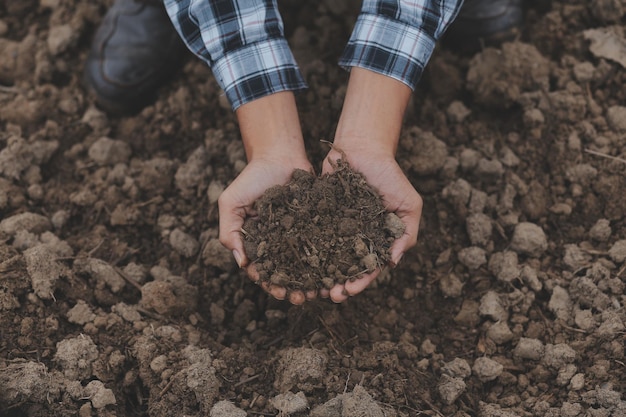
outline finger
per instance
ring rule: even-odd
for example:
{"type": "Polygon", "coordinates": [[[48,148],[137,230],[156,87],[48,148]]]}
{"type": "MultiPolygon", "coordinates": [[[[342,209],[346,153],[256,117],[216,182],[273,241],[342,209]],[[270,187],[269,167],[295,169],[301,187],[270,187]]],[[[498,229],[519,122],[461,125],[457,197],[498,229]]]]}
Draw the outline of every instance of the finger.
{"type": "Polygon", "coordinates": [[[335,285],[330,291],[330,297],[332,301],[336,303],[340,303],[346,300],[348,297],[347,292],[346,294],[344,285],[335,285]]]}
{"type": "Polygon", "coordinates": [[[306,301],[305,294],[301,291],[294,291],[288,294],[289,302],[295,305],[301,305],[306,301]]]}
{"type": "Polygon", "coordinates": [[[227,188],[222,194],[218,200],[219,218],[219,240],[225,247],[232,251],[237,262],[240,267],[245,267],[248,263],[248,258],[246,257],[240,230],[241,231],[246,215],[245,208],[238,206],[235,201],[231,198],[227,188]]]}
{"type": "Polygon", "coordinates": [[[347,281],[345,284],[345,291],[348,296],[353,296],[361,292],[368,287],[371,282],[375,280],[381,272],[382,271],[378,268],[373,272],[369,274],[365,274],[353,281],[347,281]]]}
{"type": "Polygon", "coordinates": [[[390,249],[390,263],[392,267],[397,266],[402,258],[405,252],[414,246],[417,242],[417,236],[419,224],[412,227],[407,225],[404,235],[394,241],[390,249]]]}
{"type": "Polygon", "coordinates": [[[334,168],[333,165],[337,166],[336,165],[337,161],[341,159],[342,158],[341,154],[333,150],[330,150],[323,162],[322,169],[322,174],[325,174],[334,172],[334,168]]]}
{"type": "MultiPolygon", "coordinates": [[[[265,281],[267,282],[261,282],[260,285],[263,290],[268,293],[270,293],[270,286],[269,282],[265,281]]],[[[258,281],[257,282],[258,284],[258,281]]]]}
{"type": "Polygon", "coordinates": [[[409,248],[413,246],[412,241],[412,237],[408,235],[404,235],[404,236],[396,240],[392,245],[390,249],[390,259],[389,264],[395,268],[400,262],[404,254],[409,248]]]}
{"type": "Polygon", "coordinates": [[[268,292],[275,298],[279,300],[284,300],[287,296],[287,292],[286,287],[269,285],[269,290],[268,292]]]}
{"type": "Polygon", "coordinates": [[[318,291],[310,290],[312,291],[307,291],[305,294],[306,300],[308,300],[309,301],[314,299],[317,298],[318,293],[316,292],[318,291]]]}
{"type": "Polygon", "coordinates": [[[260,278],[260,277],[257,270],[256,269],[255,264],[251,265],[246,268],[245,269],[248,276],[252,281],[256,283],[260,278]]]}
{"type": "Polygon", "coordinates": [[[390,249],[391,263],[394,267],[399,263],[404,253],[416,244],[419,231],[422,207],[422,198],[418,195],[411,209],[404,212],[397,213],[400,219],[405,225],[405,230],[403,235],[393,243],[390,249]]]}
{"type": "Polygon", "coordinates": [[[325,288],[319,290],[319,294],[321,298],[328,298],[330,295],[330,290],[329,290],[325,288]]]}

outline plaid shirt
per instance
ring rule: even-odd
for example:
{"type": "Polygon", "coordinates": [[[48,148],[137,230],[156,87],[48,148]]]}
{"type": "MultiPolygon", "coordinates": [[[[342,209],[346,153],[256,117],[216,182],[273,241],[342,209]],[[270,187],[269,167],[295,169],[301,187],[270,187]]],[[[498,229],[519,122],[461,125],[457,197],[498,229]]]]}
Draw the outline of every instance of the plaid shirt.
{"type": "MultiPolygon", "coordinates": [[[[175,27],[191,51],[208,63],[234,109],[248,102],[279,91],[297,91],[305,89],[306,85],[284,36],[283,23],[275,0],[165,0],[164,4],[175,27]]],[[[398,80],[414,89],[433,51],[437,40],[456,16],[463,0],[364,0],[361,11],[339,64],[348,69],[355,66],[371,70],[398,80]]]]}

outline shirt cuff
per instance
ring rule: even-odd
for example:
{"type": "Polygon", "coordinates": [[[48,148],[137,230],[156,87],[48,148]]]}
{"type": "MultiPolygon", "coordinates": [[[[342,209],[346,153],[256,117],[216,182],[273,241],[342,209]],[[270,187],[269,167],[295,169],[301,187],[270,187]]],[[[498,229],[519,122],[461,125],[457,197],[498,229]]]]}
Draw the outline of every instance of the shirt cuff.
{"type": "Polygon", "coordinates": [[[341,66],[347,69],[354,67],[364,68],[395,79],[404,83],[414,90],[435,47],[436,40],[429,34],[419,28],[385,16],[361,13],[357,20],[350,39],[339,62],[341,66]]]}
{"type": "Polygon", "coordinates": [[[278,38],[265,40],[246,45],[233,51],[228,52],[213,64],[212,69],[216,79],[228,98],[234,111],[242,105],[259,98],[281,91],[299,91],[308,88],[285,39],[278,38]]]}

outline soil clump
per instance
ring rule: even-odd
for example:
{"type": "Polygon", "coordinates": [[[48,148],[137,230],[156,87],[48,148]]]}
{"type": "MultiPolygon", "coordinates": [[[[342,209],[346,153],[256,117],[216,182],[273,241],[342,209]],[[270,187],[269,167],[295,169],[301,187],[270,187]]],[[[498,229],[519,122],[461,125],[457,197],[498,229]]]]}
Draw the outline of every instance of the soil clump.
{"type": "Polygon", "coordinates": [[[317,177],[303,170],[296,170],[288,184],[269,188],[255,204],[257,216],[246,220],[243,228],[244,242],[247,256],[254,261],[260,280],[285,287],[290,290],[316,290],[320,288],[331,288],[337,283],[342,284],[385,265],[389,260],[389,249],[394,240],[404,233],[404,225],[396,215],[386,211],[381,197],[367,183],[363,176],[355,171],[343,160],[338,160],[335,172],[317,177]]]}

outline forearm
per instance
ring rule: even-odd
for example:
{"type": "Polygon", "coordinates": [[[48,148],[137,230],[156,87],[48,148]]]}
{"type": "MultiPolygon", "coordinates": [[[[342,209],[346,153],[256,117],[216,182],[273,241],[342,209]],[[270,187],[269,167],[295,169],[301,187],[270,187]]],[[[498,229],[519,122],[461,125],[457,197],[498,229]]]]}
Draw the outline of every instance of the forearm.
{"type": "Polygon", "coordinates": [[[343,108],[339,121],[334,142],[337,148],[346,152],[355,150],[366,151],[384,156],[395,156],[405,111],[412,91],[407,85],[392,78],[365,69],[354,67],[351,72],[343,108]]]}
{"type": "Polygon", "coordinates": [[[409,0],[401,2],[390,2],[382,0],[364,0],[360,14],[348,44],[339,63],[351,71],[348,88],[334,143],[340,148],[355,150],[360,146],[362,150],[375,151],[383,155],[395,155],[404,113],[412,91],[419,80],[437,41],[458,13],[463,0],[409,0]]]}
{"type": "MultiPolygon", "coordinates": [[[[333,160],[345,157],[352,167],[363,175],[367,181],[381,196],[386,209],[399,217],[406,227],[404,235],[396,240],[390,250],[391,264],[396,265],[406,251],[416,243],[422,204],[421,198],[400,168],[395,159],[404,114],[412,91],[409,86],[392,78],[366,69],[355,67],[351,72],[343,108],[338,125],[333,147],[324,164],[324,172],[331,172],[334,168],[333,160]]],[[[336,302],[342,302],[349,296],[363,291],[377,276],[378,271],[372,274],[365,274],[361,279],[341,285],[337,285],[330,290],[329,297],[336,302]]]]}
{"type": "Polygon", "coordinates": [[[266,96],[283,91],[299,91],[305,89],[306,85],[284,36],[283,23],[275,1],[249,1],[221,0],[217,1],[165,0],[164,4],[175,27],[190,50],[210,66],[218,83],[225,93],[234,110],[245,104],[266,96]]]}

